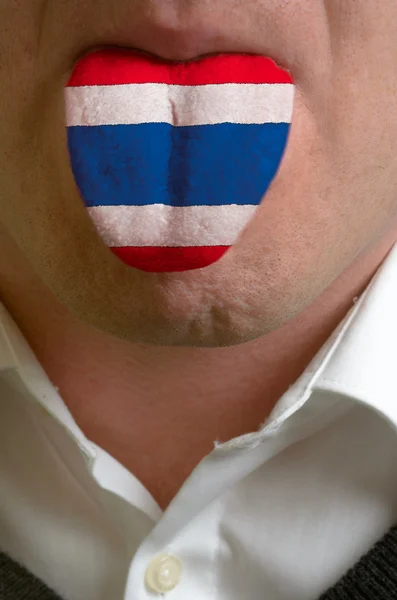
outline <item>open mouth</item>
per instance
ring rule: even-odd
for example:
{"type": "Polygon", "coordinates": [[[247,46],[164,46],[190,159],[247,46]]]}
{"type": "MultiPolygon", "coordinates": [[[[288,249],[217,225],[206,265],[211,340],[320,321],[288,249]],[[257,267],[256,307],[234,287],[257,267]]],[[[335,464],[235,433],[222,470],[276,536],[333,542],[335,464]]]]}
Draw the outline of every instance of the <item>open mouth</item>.
{"type": "Polygon", "coordinates": [[[269,58],[255,55],[221,54],[186,63],[164,61],[136,51],[107,48],[89,54],[79,61],[65,91],[69,149],[72,169],[83,200],[100,236],[113,253],[129,266],[151,272],[168,272],[204,268],[219,259],[235,241],[255,212],[280,165],[286,145],[293,109],[294,87],[290,74],[282,70],[269,58]]]}

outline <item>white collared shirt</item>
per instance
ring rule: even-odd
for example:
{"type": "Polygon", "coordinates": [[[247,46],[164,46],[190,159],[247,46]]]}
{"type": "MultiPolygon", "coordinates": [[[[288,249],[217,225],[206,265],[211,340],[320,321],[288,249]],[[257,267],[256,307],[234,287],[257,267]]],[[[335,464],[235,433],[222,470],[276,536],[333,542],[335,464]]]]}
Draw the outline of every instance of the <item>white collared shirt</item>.
{"type": "Polygon", "coordinates": [[[397,521],[397,433],[397,244],[366,290],[296,383],[284,394],[261,430],[217,445],[194,470],[164,513],[132,473],[84,436],[4,306],[0,304],[0,548],[57,591],[66,600],[218,600],[314,600],[332,585],[397,521]]]}

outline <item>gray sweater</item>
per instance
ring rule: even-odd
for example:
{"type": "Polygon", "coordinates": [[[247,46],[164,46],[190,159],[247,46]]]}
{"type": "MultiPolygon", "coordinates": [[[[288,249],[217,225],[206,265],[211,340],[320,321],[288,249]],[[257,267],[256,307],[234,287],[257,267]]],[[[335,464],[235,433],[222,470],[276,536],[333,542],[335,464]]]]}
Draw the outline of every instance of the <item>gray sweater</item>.
{"type": "MultiPolygon", "coordinates": [[[[336,585],[323,594],[319,600],[393,600],[397,598],[397,526],[395,526],[366,554],[346,573],[336,585]]],[[[0,551],[0,600],[62,600],[59,596],[26,570],[0,551]]]]}

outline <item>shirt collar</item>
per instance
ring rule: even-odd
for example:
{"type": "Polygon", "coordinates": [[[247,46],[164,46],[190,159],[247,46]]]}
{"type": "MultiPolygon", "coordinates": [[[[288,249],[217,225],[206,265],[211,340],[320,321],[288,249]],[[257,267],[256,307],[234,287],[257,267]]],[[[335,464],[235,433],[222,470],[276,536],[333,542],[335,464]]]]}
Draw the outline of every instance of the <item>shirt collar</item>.
{"type": "Polygon", "coordinates": [[[341,340],[337,347],[330,352],[313,385],[313,389],[335,392],[347,396],[373,408],[397,426],[397,251],[397,243],[380,267],[354,308],[348,316],[348,325],[345,329],[341,340]]]}
{"type": "MultiPolygon", "coordinates": [[[[397,243],[378,270],[365,291],[317,354],[299,378],[281,398],[271,415],[272,422],[276,422],[279,414],[285,416],[288,411],[295,412],[316,390],[332,392],[368,405],[397,425],[396,378],[397,354],[395,347],[397,343],[397,243]]],[[[95,458],[95,450],[77,425],[55,387],[51,383],[5,306],[0,301],[0,374],[10,372],[19,374],[18,383],[75,438],[85,456],[92,462],[95,458]]]]}
{"type": "Polygon", "coordinates": [[[52,416],[56,421],[77,444],[84,457],[89,468],[92,469],[96,456],[95,446],[89,441],[78,426],[55,386],[51,382],[23,335],[3,303],[0,302],[0,380],[5,378],[6,382],[23,395],[27,400],[37,404],[48,414],[52,416]]]}

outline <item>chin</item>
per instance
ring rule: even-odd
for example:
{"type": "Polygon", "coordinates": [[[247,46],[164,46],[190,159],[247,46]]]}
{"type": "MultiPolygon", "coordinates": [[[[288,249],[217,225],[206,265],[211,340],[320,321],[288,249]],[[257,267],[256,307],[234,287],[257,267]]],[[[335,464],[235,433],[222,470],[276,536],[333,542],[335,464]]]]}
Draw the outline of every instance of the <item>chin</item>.
{"type": "Polygon", "coordinates": [[[110,258],[111,270],[102,269],[101,277],[87,278],[85,285],[69,286],[61,291],[53,288],[61,303],[82,322],[107,334],[129,342],[156,346],[203,347],[224,347],[237,345],[252,341],[276,329],[286,322],[303,307],[303,301],[296,303],[294,297],[297,292],[291,287],[288,296],[280,290],[276,290],[257,281],[256,286],[247,272],[246,278],[238,268],[239,286],[235,284],[236,266],[231,248],[217,263],[205,268],[183,273],[146,273],[129,268],[110,258]],[[79,293],[74,292],[78,287],[79,293]]]}

